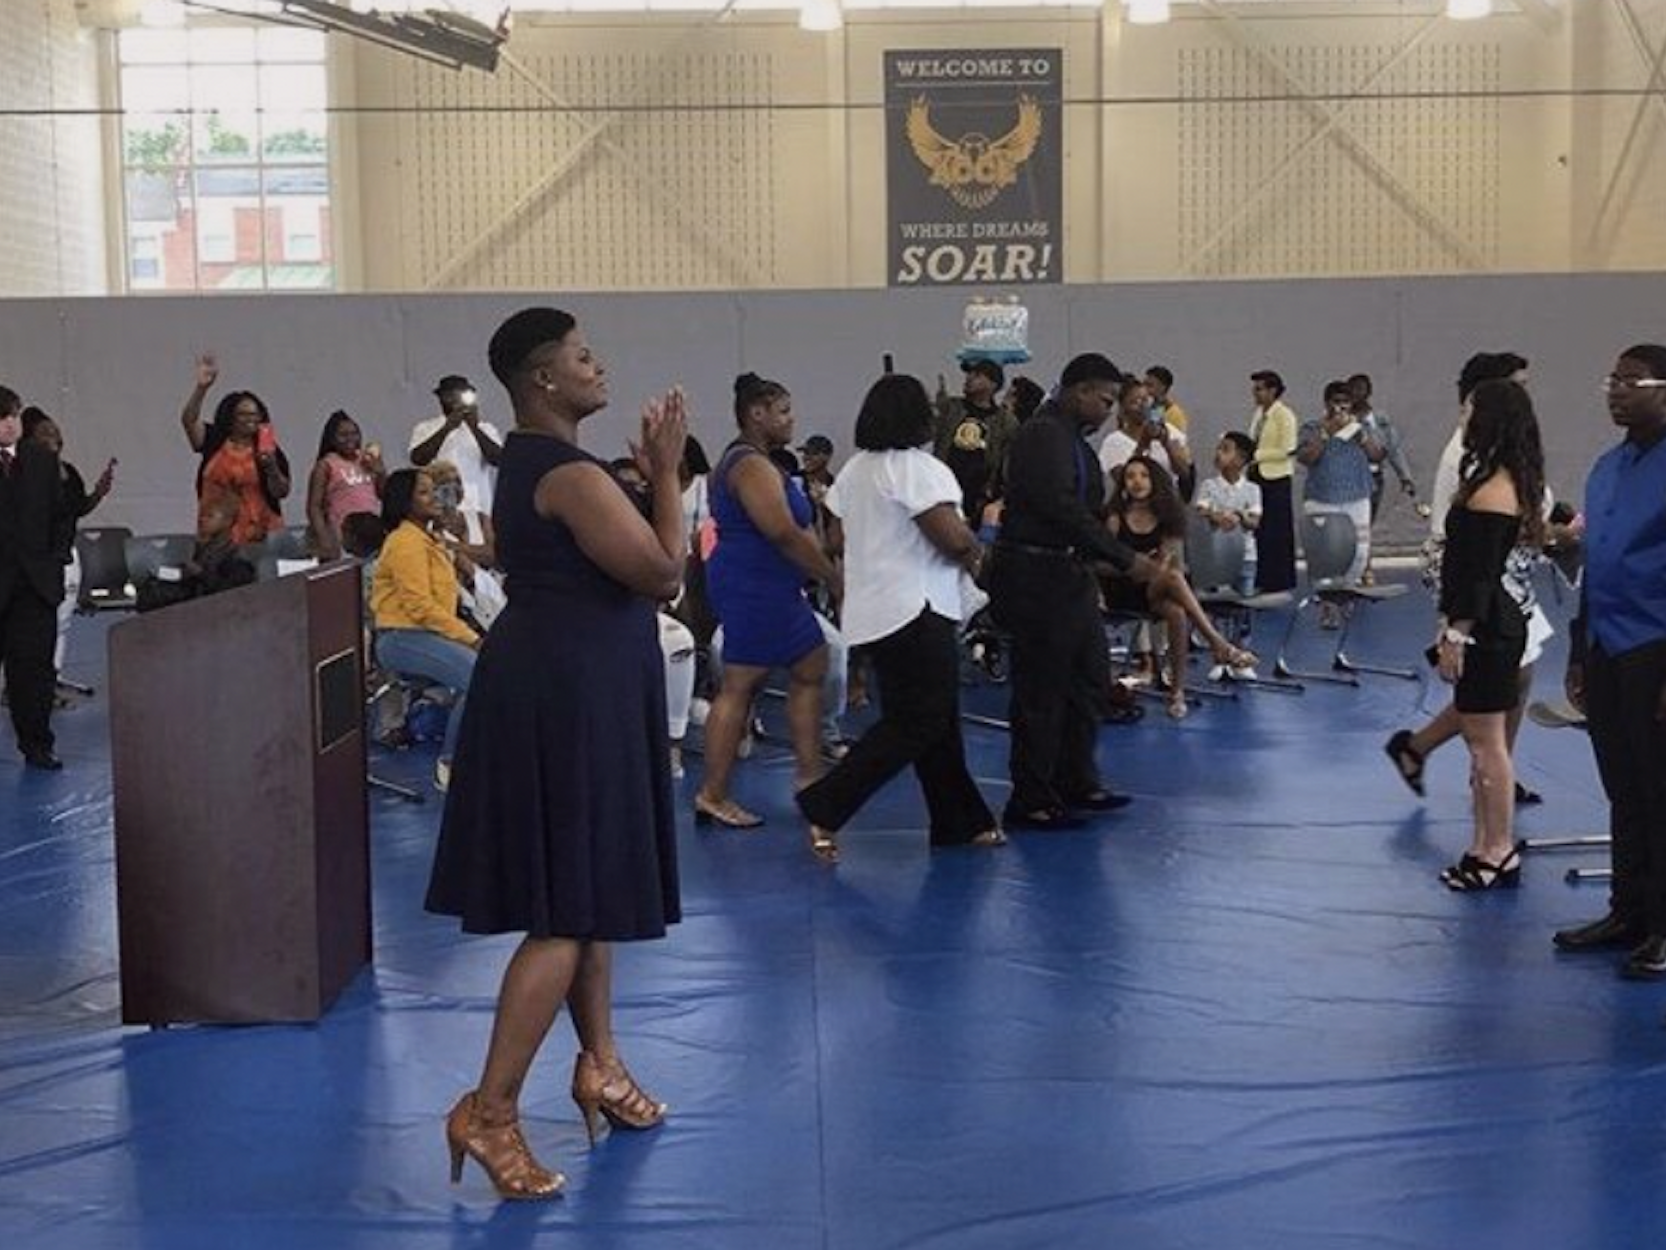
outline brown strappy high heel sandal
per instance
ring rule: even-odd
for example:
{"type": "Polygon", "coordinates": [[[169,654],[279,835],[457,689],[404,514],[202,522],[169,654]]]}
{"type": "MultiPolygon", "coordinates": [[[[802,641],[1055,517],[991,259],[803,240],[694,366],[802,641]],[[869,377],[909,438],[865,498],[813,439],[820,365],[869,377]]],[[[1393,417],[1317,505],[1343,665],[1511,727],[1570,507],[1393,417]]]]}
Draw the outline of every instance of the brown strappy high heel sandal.
{"type": "Polygon", "coordinates": [[[662,1123],[668,1111],[668,1105],[650,1098],[637,1084],[617,1056],[605,1060],[588,1051],[581,1051],[576,1058],[572,1084],[572,1097],[582,1113],[591,1146],[595,1145],[598,1129],[598,1117],[604,1117],[616,1129],[643,1130],[654,1128],[662,1123]]]}
{"type": "Polygon", "coordinates": [[[465,1157],[474,1159],[485,1172],[500,1196],[507,1200],[524,1201],[541,1200],[559,1196],[566,1183],[565,1175],[544,1168],[532,1154],[522,1134],[517,1120],[501,1125],[485,1125],[479,1121],[475,1093],[471,1092],[462,1097],[447,1117],[445,1128],[451,1163],[451,1180],[454,1185],[460,1183],[465,1157]]]}

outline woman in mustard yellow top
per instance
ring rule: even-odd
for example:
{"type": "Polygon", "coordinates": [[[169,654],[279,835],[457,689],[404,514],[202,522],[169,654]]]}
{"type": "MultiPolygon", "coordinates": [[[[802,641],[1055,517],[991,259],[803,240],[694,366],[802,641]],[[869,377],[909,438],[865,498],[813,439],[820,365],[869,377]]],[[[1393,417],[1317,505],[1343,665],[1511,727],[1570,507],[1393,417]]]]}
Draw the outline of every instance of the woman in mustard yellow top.
{"type": "Polygon", "coordinates": [[[1292,491],[1294,454],[1297,446],[1298,426],[1295,415],[1282,399],[1285,388],[1282,378],[1270,369],[1251,374],[1252,389],[1256,410],[1249,433],[1257,446],[1249,477],[1262,487],[1262,518],[1256,532],[1258,589],[1263,592],[1290,591],[1295,585],[1295,535],[1292,491]]]}
{"type": "Polygon", "coordinates": [[[481,636],[458,616],[459,584],[452,556],[428,529],[439,513],[428,474],[404,468],[389,475],[383,489],[383,518],[388,534],[377,562],[371,586],[371,607],[377,635],[376,656],[381,666],[390,672],[422,678],[450,688],[455,696],[435,773],[436,787],[445,790],[481,636]]]}

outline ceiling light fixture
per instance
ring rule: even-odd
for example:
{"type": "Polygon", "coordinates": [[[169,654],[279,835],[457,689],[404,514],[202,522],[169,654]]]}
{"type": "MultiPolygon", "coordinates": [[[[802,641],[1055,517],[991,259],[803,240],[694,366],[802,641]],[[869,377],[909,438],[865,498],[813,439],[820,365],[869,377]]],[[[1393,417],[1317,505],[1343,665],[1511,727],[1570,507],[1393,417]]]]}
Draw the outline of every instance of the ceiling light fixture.
{"type": "Polygon", "coordinates": [[[844,23],[842,0],[803,0],[800,10],[799,27],[807,32],[826,33],[841,29],[844,23]]]}
{"type": "Polygon", "coordinates": [[[1134,24],[1147,25],[1167,23],[1171,16],[1171,8],[1169,0],[1127,0],[1127,19],[1134,24]]]}

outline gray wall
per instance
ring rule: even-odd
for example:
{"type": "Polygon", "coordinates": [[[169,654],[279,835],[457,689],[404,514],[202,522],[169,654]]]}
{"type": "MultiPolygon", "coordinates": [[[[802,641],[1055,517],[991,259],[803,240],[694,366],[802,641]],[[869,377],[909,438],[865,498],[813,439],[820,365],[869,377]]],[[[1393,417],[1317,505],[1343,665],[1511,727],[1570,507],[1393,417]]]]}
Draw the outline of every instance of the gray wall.
{"type": "MultiPolygon", "coordinates": [[[[794,391],[799,436],[824,431],[847,453],[856,408],[885,351],[932,386],[939,371],[953,375],[963,292],[866,292],[679,295],[297,296],[0,301],[0,380],[64,420],[71,458],[91,477],[109,456],[119,457],[118,488],[94,519],[149,532],[190,529],[194,464],[177,421],[198,350],[218,350],[224,386],[256,390],[268,403],[300,478],[309,467],[323,418],[335,407],[346,407],[397,460],[413,422],[434,410],[428,390],[444,372],[468,372],[480,383],[488,418],[507,424],[506,404],[484,366],[484,343],[505,313],[530,302],[559,302],[573,309],[610,365],[614,406],[592,420],[588,444],[603,455],[620,452],[644,396],[679,381],[696,397],[698,433],[714,451],[728,437],[730,380],[742,368],[779,378],[794,391]]],[[[1127,368],[1167,362],[1203,441],[1248,422],[1248,372],[1266,366],[1283,372],[1299,415],[1315,414],[1323,381],[1361,369],[1375,376],[1380,404],[1405,430],[1413,463],[1425,490],[1454,418],[1457,369],[1472,351],[1511,348],[1529,356],[1554,489],[1576,499],[1592,458],[1614,440],[1597,386],[1621,348],[1637,341],[1666,341],[1666,281],[1649,275],[1120,285],[1030,289],[1032,376],[1046,380],[1076,351],[1103,350],[1127,368]]],[[[1415,540],[1423,526],[1398,503],[1384,520],[1391,540],[1415,540]]],[[[298,487],[287,517],[303,521],[298,487]]]]}

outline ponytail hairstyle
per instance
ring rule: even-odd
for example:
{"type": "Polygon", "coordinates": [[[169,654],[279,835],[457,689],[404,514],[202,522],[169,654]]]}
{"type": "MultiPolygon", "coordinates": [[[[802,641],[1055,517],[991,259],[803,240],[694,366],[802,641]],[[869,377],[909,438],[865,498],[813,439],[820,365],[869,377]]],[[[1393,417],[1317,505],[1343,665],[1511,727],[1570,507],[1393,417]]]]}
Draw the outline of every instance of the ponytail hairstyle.
{"type": "Polygon", "coordinates": [[[734,412],[738,424],[744,424],[747,415],[753,407],[772,403],[790,393],[778,382],[762,378],[758,374],[749,372],[737,376],[734,382],[734,412]]]}

